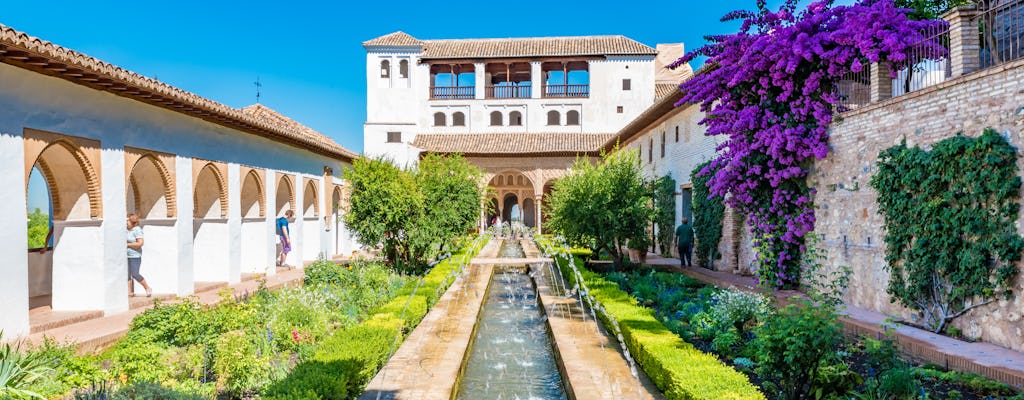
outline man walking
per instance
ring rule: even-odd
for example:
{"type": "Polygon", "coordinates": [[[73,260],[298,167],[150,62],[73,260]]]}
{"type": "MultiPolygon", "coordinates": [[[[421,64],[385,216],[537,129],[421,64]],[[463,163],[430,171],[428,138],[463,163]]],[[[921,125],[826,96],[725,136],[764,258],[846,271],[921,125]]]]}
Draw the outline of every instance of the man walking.
{"type": "Polygon", "coordinates": [[[276,233],[278,234],[281,247],[281,251],[278,259],[277,266],[286,266],[286,259],[287,255],[291,250],[289,220],[294,214],[291,209],[285,211],[284,216],[280,217],[276,220],[276,233]]]}
{"type": "Polygon", "coordinates": [[[688,223],[688,219],[684,217],[681,220],[681,224],[675,229],[675,235],[677,242],[677,247],[681,266],[691,266],[691,258],[693,245],[694,233],[693,228],[688,223]]]}

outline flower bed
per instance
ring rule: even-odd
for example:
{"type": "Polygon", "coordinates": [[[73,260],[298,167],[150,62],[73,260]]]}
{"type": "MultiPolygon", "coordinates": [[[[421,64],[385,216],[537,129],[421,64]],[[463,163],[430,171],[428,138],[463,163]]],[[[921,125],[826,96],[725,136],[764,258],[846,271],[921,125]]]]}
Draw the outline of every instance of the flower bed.
{"type": "Polygon", "coordinates": [[[345,399],[359,394],[368,380],[450,284],[464,263],[486,242],[479,239],[459,253],[437,264],[427,275],[419,279],[396,273],[379,263],[357,263],[348,267],[322,261],[306,268],[305,286],[272,292],[262,288],[253,294],[236,295],[229,290],[222,291],[223,303],[207,309],[190,297],[171,303],[159,303],[134,319],[127,335],[114,346],[100,354],[76,355],[74,345],[62,345],[50,341],[26,354],[48,370],[23,388],[50,398],[72,395],[76,399],[164,398],[173,399],[248,398],[311,399],[345,399]]]}
{"type": "MultiPolygon", "coordinates": [[[[555,258],[556,263],[573,286],[578,284],[575,273],[570,263],[574,263],[594,300],[602,306],[607,315],[601,313],[597,314],[606,326],[618,325],[626,346],[635,357],[637,362],[668,399],[765,399],[764,395],[757,390],[743,374],[718,360],[715,356],[704,353],[679,338],[658,321],[650,310],[641,306],[615,284],[592,272],[583,269],[581,261],[562,250],[555,258]]],[[[536,242],[550,254],[555,253],[553,244],[545,238],[539,236],[536,242]]]]}

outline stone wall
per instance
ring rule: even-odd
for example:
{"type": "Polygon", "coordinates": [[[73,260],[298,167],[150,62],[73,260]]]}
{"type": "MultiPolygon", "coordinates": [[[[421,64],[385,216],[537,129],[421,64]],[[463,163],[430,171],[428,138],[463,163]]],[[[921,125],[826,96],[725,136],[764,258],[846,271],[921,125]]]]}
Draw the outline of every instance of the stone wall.
{"type": "MultiPolygon", "coordinates": [[[[852,305],[878,311],[912,322],[916,319],[914,313],[891,302],[886,290],[889,280],[885,257],[883,217],[878,213],[877,194],[868,183],[875,172],[878,153],[902,141],[927,148],[939,141],[960,133],[976,137],[986,128],[996,129],[1019,148],[1024,142],[1024,59],[1004,65],[968,74],[910,94],[867,106],[842,115],[842,120],[831,127],[830,155],[816,164],[810,178],[810,184],[817,189],[816,231],[821,235],[828,255],[827,265],[846,265],[853,270],[847,300],[852,305]]],[[[966,336],[1024,351],[1024,324],[1020,321],[1024,307],[1024,278],[1018,277],[1014,285],[1015,298],[977,309],[956,320],[954,326],[962,329],[966,336]]],[[[1018,221],[1018,230],[1024,233],[1024,221],[1018,221]]],[[[1017,162],[1024,169],[1024,157],[1017,162]]]]}

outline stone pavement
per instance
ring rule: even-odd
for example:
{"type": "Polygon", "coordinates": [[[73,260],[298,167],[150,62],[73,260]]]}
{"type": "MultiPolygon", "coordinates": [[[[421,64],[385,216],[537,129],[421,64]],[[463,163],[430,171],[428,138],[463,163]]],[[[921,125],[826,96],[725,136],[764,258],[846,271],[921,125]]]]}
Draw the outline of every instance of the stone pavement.
{"type": "MultiPolygon", "coordinates": [[[[79,344],[79,352],[86,352],[104,348],[125,335],[133,318],[152,307],[152,298],[136,297],[131,300],[132,306],[129,311],[98,317],[32,333],[27,339],[34,345],[41,344],[46,337],[52,338],[60,342],[71,342],[79,344]]],[[[223,283],[197,284],[196,300],[200,303],[208,306],[218,304],[221,300],[219,293],[221,288],[230,287],[236,295],[255,292],[259,285],[258,279],[250,279],[229,286],[223,283]]],[[[289,270],[279,269],[276,275],[266,276],[266,286],[270,289],[301,285],[304,275],[304,269],[293,269],[289,270]]],[[[57,318],[61,315],[57,314],[52,318],[57,318]]],[[[166,302],[174,300],[165,298],[166,302]]]]}
{"type": "MultiPolygon", "coordinates": [[[[976,373],[1018,388],[1024,387],[1024,353],[983,342],[966,342],[906,325],[896,324],[895,338],[899,348],[908,356],[918,361],[935,364],[951,370],[976,373]]],[[[660,257],[650,253],[645,264],[685,274],[701,281],[721,287],[734,287],[744,290],[752,291],[756,289],[753,278],[720,271],[716,271],[695,267],[680,268],[678,259],[660,257]]],[[[881,313],[863,308],[847,305],[845,313],[840,319],[847,335],[881,337],[885,334],[882,325],[888,317],[881,313]]],[[[801,294],[795,291],[780,291],[777,295],[781,301],[801,294]]]]}

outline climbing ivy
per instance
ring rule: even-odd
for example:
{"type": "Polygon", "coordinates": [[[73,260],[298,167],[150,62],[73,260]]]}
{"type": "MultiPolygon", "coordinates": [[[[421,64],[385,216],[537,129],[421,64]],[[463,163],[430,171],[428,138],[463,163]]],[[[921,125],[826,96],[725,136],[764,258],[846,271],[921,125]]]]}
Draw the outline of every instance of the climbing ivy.
{"type": "Polygon", "coordinates": [[[693,185],[693,224],[697,246],[695,250],[695,258],[698,265],[710,268],[713,261],[721,258],[721,254],[717,251],[719,242],[722,236],[722,223],[725,211],[725,206],[723,200],[720,196],[712,194],[708,184],[713,175],[717,172],[717,168],[713,168],[710,161],[695,166],[691,174],[691,181],[693,185]]]}
{"type": "Polygon", "coordinates": [[[658,227],[657,234],[657,241],[663,253],[670,253],[670,249],[674,248],[673,244],[675,213],[675,198],[676,182],[670,175],[666,175],[652,182],[654,210],[654,224],[658,227]]]}
{"type": "Polygon", "coordinates": [[[885,220],[886,259],[891,275],[888,291],[893,301],[920,312],[923,324],[932,331],[941,332],[949,322],[970,310],[992,302],[1003,296],[1012,296],[1011,281],[1017,272],[1016,264],[1024,250],[1024,239],[1016,232],[1015,223],[1018,218],[1021,180],[1018,174],[1016,150],[994,130],[988,129],[977,139],[958,135],[939,142],[929,151],[902,143],[879,153],[878,172],[872,177],[871,184],[878,192],[879,209],[885,220]]]}

